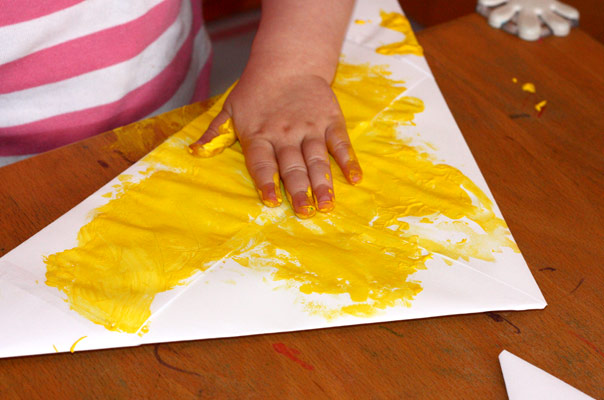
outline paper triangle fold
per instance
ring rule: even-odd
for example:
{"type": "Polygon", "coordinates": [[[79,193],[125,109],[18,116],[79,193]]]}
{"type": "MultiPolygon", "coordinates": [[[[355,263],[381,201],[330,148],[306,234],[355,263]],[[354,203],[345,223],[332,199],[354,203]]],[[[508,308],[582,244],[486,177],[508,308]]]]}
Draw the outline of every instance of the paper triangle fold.
{"type": "Polygon", "coordinates": [[[593,398],[583,393],[559,379],[538,368],[505,350],[500,353],[499,358],[505,382],[507,392],[510,400],[520,400],[529,399],[533,400],[546,399],[551,400],[562,399],[566,400],[593,399],[593,398]]]}

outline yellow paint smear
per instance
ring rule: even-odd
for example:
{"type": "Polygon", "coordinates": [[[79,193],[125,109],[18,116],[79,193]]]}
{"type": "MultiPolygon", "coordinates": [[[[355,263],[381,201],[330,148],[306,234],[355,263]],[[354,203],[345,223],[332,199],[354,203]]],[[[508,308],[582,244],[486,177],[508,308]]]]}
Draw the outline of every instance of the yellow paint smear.
{"type": "Polygon", "coordinates": [[[80,338],[73,343],[70,349],[70,352],[73,353],[75,352],[76,345],[81,341],[87,337],[88,336],[84,336],[80,338]]]}
{"type": "Polygon", "coordinates": [[[191,153],[200,157],[212,157],[222,152],[225,148],[230,146],[238,140],[234,128],[233,122],[230,117],[226,122],[220,125],[218,129],[218,135],[207,143],[203,144],[194,143],[190,148],[191,153]]]}
{"type": "Polygon", "coordinates": [[[423,49],[419,44],[415,36],[409,21],[403,14],[396,12],[386,12],[382,10],[380,14],[382,20],[380,26],[399,32],[405,35],[404,40],[397,42],[381,46],[376,49],[376,52],[385,55],[394,55],[413,54],[419,56],[423,56],[423,49]]]}
{"type": "Polygon", "coordinates": [[[194,103],[183,107],[173,112],[134,123],[128,126],[118,128],[112,131],[115,136],[114,141],[107,147],[118,155],[132,163],[136,161],[160,144],[171,134],[178,131],[200,114],[207,110],[213,99],[202,103],[194,103]]]}
{"type": "Polygon", "coordinates": [[[547,105],[547,101],[545,100],[543,100],[535,105],[535,110],[539,112],[541,112],[543,108],[547,105]]]}
{"type": "Polygon", "coordinates": [[[53,344],[53,348],[57,354],[59,352],[56,346],[53,344]]]}
{"type": "Polygon", "coordinates": [[[245,267],[260,271],[291,290],[296,290],[308,311],[330,318],[345,314],[368,316],[392,306],[409,305],[422,288],[411,276],[431,258],[440,257],[446,262],[476,258],[489,261],[506,246],[517,251],[504,221],[494,214],[492,201],[467,177],[455,167],[433,161],[430,155],[396,138],[398,127],[412,124],[414,115],[424,110],[424,103],[418,98],[404,96],[404,82],[392,78],[387,66],[341,64],[332,85],[346,118],[348,131],[360,163],[364,169],[364,181],[358,186],[349,185],[339,169],[334,168],[332,176],[338,204],[332,212],[318,214],[307,220],[297,218],[287,203],[275,208],[266,207],[259,201],[238,143],[225,147],[220,155],[212,158],[192,157],[186,149],[195,141],[221,109],[224,96],[210,110],[188,125],[142,160],[150,168],[137,176],[124,176],[106,204],[96,209],[90,221],[79,230],[76,247],[46,257],[47,284],[63,292],[71,308],[90,320],[111,330],[136,333],[151,315],[150,306],[157,294],[185,284],[194,275],[228,256],[245,267]],[[344,306],[333,308],[334,297],[344,306]]]}
{"type": "Polygon", "coordinates": [[[362,25],[364,24],[371,23],[371,20],[365,20],[359,19],[355,19],[354,22],[356,24],[362,25]]]}
{"type": "Polygon", "coordinates": [[[536,93],[536,89],[534,84],[529,82],[522,84],[522,90],[531,93],[536,93]]]}

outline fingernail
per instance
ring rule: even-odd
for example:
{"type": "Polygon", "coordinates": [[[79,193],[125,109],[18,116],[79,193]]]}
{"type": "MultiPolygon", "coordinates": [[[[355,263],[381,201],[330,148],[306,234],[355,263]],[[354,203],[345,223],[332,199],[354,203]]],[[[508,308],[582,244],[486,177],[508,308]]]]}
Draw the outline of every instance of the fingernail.
{"type": "Polygon", "coordinates": [[[309,218],[315,215],[316,211],[316,203],[313,192],[312,191],[310,187],[308,187],[306,192],[305,195],[305,199],[303,204],[300,208],[302,213],[307,217],[305,218],[309,218]]]}
{"type": "Polygon", "coordinates": [[[362,178],[362,172],[358,163],[356,160],[352,160],[348,162],[348,180],[353,184],[357,184],[361,182],[362,178]]]}
{"type": "Polygon", "coordinates": [[[349,176],[349,178],[352,184],[357,184],[361,182],[362,180],[362,173],[358,170],[351,170],[349,176]]]}
{"type": "Polygon", "coordinates": [[[334,202],[330,200],[325,200],[327,201],[322,201],[318,202],[318,209],[320,212],[324,212],[324,213],[332,211],[335,207],[335,206],[334,202]]]}
{"type": "Polygon", "coordinates": [[[297,207],[294,211],[297,217],[301,219],[307,219],[313,217],[316,213],[316,208],[312,205],[304,205],[297,207]]]}
{"type": "Polygon", "coordinates": [[[295,195],[293,199],[291,195],[286,191],[286,195],[293,209],[296,216],[301,219],[306,219],[310,218],[316,214],[316,209],[313,198],[311,189],[309,187],[305,193],[300,192],[295,195]]]}
{"type": "Polygon", "coordinates": [[[266,206],[271,207],[275,207],[279,206],[282,202],[281,196],[277,194],[274,184],[269,184],[262,188],[262,190],[258,189],[258,193],[262,201],[266,206]]]}
{"type": "Polygon", "coordinates": [[[317,205],[318,211],[323,212],[327,212],[332,211],[335,207],[333,192],[330,188],[328,194],[321,195],[318,199],[315,195],[315,202],[317,205]]]}

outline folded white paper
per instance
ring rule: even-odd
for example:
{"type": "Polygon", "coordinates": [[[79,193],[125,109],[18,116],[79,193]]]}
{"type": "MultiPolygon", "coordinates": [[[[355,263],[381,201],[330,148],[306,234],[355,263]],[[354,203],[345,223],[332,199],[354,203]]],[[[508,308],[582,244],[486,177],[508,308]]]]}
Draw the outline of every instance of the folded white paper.
{"type": "MultiPolygon", "coordinates": [[[[304,305],[309,299],[296,288],[274,282],[266,271],[245,267],[228,258],[190,279],[187,283],[155,296],[151,308],[148,333],[141,335],[111,331],[90,321],[71,309],[62,292],[46,284],[46,267],[43,257],[75,247],[79,229],[90,220],[91,212],[109,201],[106,196],[121,179],[116,178],[63,216],[0,259],[0,357],[4,357],[69,351],[79,338],[74,350],[83,350],[131,346],[149,343],[235,336],[280,332],[498,310],[544,309],[546,303],[521,254],[510,249],[493,254],[493,262],[470,258],[466,261],[448,258],[435,253],[433,258],[426,262],[426,268],[415,272],[411,277],[414,282],[421,282],[423,290],[408,304],[390,307],[372,316],[342,315],[331,318],[308,312],[304,305]]],[[[381,11],[402,12],[395,0],[364,0],[357,3],[342,52],[345,62],[387,64],[395,77],[406,80],[404,96],[415,96],[423,101],[426,110],[415,116],[414,125],[401,127],[401,135],[411,138],[420,145],[432,142],[431,156],[459,170],[492,200],[492,196],[440,92],[424,57],[412,54],[384,56],[375,52],[377,47],[401,40],[403,34],[379,26],[381,11]],[[371,21],[361,24],[356,20],[371,21]]],[[[135,175],[148,167],[143,160],[127,170],[124,174],[135,175]]],[[[324,300],[337,305],[342,301],[341,296],[324,300]]],[[[496,205],[492,208],[498,218],[502,218],[496,205]]]]}
{"type": "Polygon", "coordinates": [[[583,393],[566,383],[529,363],[509,352],[505,350],[500,353],[499,358],[509,399],[516,400],[588,400],[593,398],[583,393]]]}

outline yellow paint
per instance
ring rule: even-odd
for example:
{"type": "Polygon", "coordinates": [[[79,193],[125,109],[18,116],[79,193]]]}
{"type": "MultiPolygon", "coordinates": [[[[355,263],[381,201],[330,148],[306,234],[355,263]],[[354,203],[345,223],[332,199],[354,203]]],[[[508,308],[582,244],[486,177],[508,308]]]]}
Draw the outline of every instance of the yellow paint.
{"type": "Polygon", "coordinates": [[[280,205],[283,201],[280,183],[280,179],[278,173],[274,173],[273,178],[273,180],[277,201],[276,205],[271,203],[271,207],[280,205]]]}
{"type": "Polygon", "coordinates": [[[517,78],[513,77],[512,80],[513,83],[517,83],[518,82],[517,78]]]}
{"type": "Polygon", "coordinates": [[[390,12],[380,11],[381,21],[380,26],[399,32],[405,35],[404,40],[397,42],[381,46],[376,49],[376,52],[385,55],[392,55],[413,54],[419,56],[423,56],[423,49],[418,43],[408,19],[403,14],[396,12],[390,12]]]}
{"type": "Polygon", "coordinates": [[[360,19],[356,19],[354,20],[355,24],[364,25],[364,24],[371,23],[371,20],[364,20],[360,19]]]}
{"type": "Polygon", "coordinates": [[[199,115],[204,112],[209,108],[208,103],[211,103],[213,99],[208,102],[200,103],[195,103],[179,108],[177,112],[173,112],[144,120],[125,127],[118,128],[112,131],[115,137],[111,144],[107,147],[111,150],[131,162],[135,162],[143,155],[147,153],[165,140],[171,134],[177,132],[199,115]]]}
{"type": "Polygon", "coordinates": [[[529,82],[526,83],[522,85],[522,90],[531,93],[536,93],[536,89],[534,84],[529,82]]]}
{"type": "Polygon", "coordinates": [[[207,143],[203,144],[195,143],[190,146],[190,152],[199,157],[212,157],[222,152],[225,148],[230,146],[238,140],[234,128],[233,122],[230,117],[226,122],[220,125],[218,129],[218,135],[207,143]]]}
{"type": "Polygon", "coordinates": [[[279,178],[278,172],[273,175],[273,189],[275,194],[275,198],[269,195],[265,196],[265,194],[259,189],[256,184],[256,190],[261,201],[267,206],[272,208],[277,207],[282,203],[282,197],[279,178]]]}
{"type": "MultiPolygon", "coordinates": [[[[314,196],[310,187],[308,187],[305,193],[308,204],[303,206],[298,207],[299,212],[295,213],[298,218],[305,219],[313,217],[315,214],[316,210],[314,205],[316,204],[314,196]]],[[[286,191],[286,196],[290,205],[293,209],[293,200],[291,194],[286,191]]]]}
{"type": "Polygon", "coordinates": [[[53,344],[53,348],[57,354],[59,352],[56,346],[53,344]]]}
{"type": "Polygon", "coordinates": [[[73,353],[75,352],[76,345],[81,341],[87,337],[88,336],[84,336],[80,338],[73,343],[70,349],[70,352],[73,353]]]}
{"type": "Polygon", "coordinates": [[[214,158],[192,157],[186,147],[195,141],[221,109],[224,96],[207,112],[188,125],[143,159],[148,169],[137,176],[124,176],[105,205],[96,209],[90,221],[79,230],[76,247],[46,257],[47,284],[62,291],[71,307],[86,318],[111,330],[142,334],[155,295],[186,283],[193,275],[229,256],[245,267],[263,271],[265,275],[298,292],[308,311],[332,318],[344,314],[368,316],[395,305],[408,305],[423,288],[409,277],[419,269],[425,269],[426,260],[439,257],[447,263],[472,257],[489,261],[505,246],[517,251],[504,221],[495,215],[492,202],[468,177],[452,166],[435,162],[424,151],[396,138],[397,127],[411,124],[415,114],[424,111],[421,99],[404,96],[404,81],[393,79],[387,67],[341,63],[332,86],[346,118],[348,131],[359,161],[364,169],[364,181],[358,186],[351,186],[338,168],[334,168],[332,178],[339,205],[329,214],[320,213],[307,220],[297,218],[287,203],[271,210],[261,204],[246,169],[240,145],[236,142],[214,158]],[[344,306],[335,309],[323,303],[322,299],[336,296],[344,306]]]}
{"type": "Polygon", "coordinates": [[[147,324],[145,324],[139,329],[138,334],[141,338],[144,334],[148,333],[149,329],[149,325],[147,324]]]}
{"type": "Polygon", "coordinates": [[[541,112],[542,109],[547,105],[547,101],[545,100],[543,100],[535,105],[535,107],[536,111],[541,112]]]}

